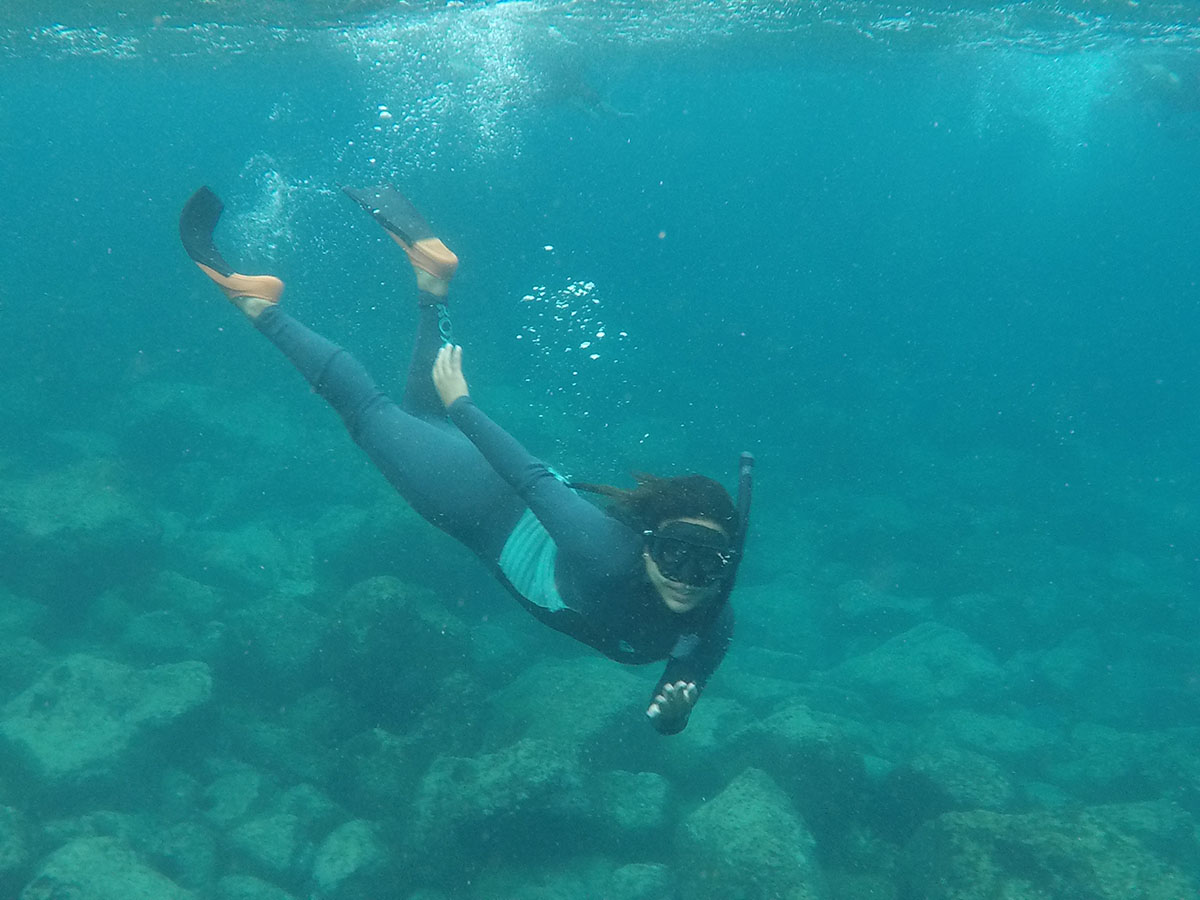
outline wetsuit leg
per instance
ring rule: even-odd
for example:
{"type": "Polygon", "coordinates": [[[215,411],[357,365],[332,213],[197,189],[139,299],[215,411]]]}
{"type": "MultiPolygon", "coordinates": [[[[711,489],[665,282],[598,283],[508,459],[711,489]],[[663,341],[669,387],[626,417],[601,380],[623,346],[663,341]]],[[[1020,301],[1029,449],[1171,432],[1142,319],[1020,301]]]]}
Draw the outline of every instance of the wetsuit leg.
{"type": "Polygon", "coordinates": [[[418,326],[407,378],[402,405],[405,410],[415,416],[432,420],[442,420],[445,416],[444,408],[433,384],[431,374],[436,355],[442,346],[453,343],[453,335],[449,310],[444,298],[421,291],[418,307],[418,326]]]}
{"type": "MultiPolygon", "coordinates": [[[[443,417],[433,420],[416,416],[397,405],[378,388],[363,367],[349,353],[296,321],[275,306],[264,311],[254,323],[292,362],[311,385],[341,416],[349,433],[406,501],[424,518],[488,561],[497,562],[504,543],[526,506],[488,464],[471,442],[443,417]]],[[[431,381],[427,367],[424,380],[431,381]]]]}

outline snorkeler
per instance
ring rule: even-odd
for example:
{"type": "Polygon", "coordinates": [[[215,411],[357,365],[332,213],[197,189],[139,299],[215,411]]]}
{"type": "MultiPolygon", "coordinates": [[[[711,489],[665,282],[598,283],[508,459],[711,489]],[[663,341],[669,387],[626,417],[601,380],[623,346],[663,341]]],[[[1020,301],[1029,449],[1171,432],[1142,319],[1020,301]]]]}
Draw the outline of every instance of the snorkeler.
{"type": "Polygon", "coordinates": [[[224,207],[219,197],[203,186],[188,200],[180,219],[180,234],[188,255],[260,332],[273,342],[342,418],[349,434],[417,513],[476,553],[525,609],[547,625],[590,646],[618,662],[633,664],[669,660],[645,713],[663,735],[682,731],[705,683],[725,655],[732,633],[733,615],[727,600],[739,562],[748,506],[751,457],[743,456],[738,506],[718,482],[700,475],[667,478],[639,475],[636,489],[567,484],[484,414],[472,401],[463,371],[463,349],[454,344],[446,295],[459,262],[407,199],[391,188],[345,189],[404,250],[415,272],[418,290],[418,329],[402,404],[387,398],[353,356],[288,316],[278,305],[284,282],[270,275],[243,275],[234,271],[213,245],[213,233],[224,207]],[[603,509],[579,495],[580,488],[606,496],[609,508],[603,509]]]}

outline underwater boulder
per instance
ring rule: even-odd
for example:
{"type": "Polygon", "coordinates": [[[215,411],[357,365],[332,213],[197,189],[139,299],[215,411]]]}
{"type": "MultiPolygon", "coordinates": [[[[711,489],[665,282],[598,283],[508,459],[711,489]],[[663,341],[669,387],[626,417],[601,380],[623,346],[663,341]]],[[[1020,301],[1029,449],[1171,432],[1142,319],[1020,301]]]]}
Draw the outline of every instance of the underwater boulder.
{"type": "Polygon", "coordinates": [[[302,783],[291,787],[278,796],[266,809],[243,820],[229,831],[226,854],[239,862],[239,868],[274,882],[278,881],[288,887],[300,888],[307,879],[320,837],[328,831],[333,823],[346,815],[336,803],[312,784],[302,783]]]}
{"type": "Polygon", "coordinates": [[[231,875],[220,879],[217,885],[216,900],[298,900],[294,895],[267,881],[249,875],[231,875]]]}
{"type": "Polygon", "coordinates": [[[380,728],[373,728],[355,735],[340,745],[342,763],[335,774],[332,790],[351,808],[372,818],[392,816],[408,802],[428,760],[415,751],[413,736],[396,734],[380,728]]]}
{"type": "Polygon", "coordinates": [[[209,668],[201,662],[185,662],[140,670],[112,661],[76,653],[52,668],[0,710],[0,740],[11,754],[19,758],[43,787],[72,782],[93,776],[115,776],[134,767],[150,740],[208,701],[213,687],[209,668]]]}
{"type": "Polygon", "coordinates": [[[0,586],[0,635],[5,639],[12,639],[21,636],[29,636],[37,634],[47,619],[47,610],[44,605],[24,597],[14,594],[0,586]]]}
{"type": "Polygon", "coordinates": [[[93,460],[18,480],[0,480],[0,579],[8,588],[54,607],[72,608],[109,587],[150,573],[158,562],[162,529],[158,520],[127,491],[126,478],[119,465],[107,460],[93,460]]]}
{"type": "Polygon", "coordinates": [[[921,824],[949,811],[984,809],[1004,811],[1012,807],[1017,795],[1013,784],[997,762],[979,753],[943,744],[934,743],[921,748],[887,773],[877,799],[870,811],[875,829],[894,842],[906,842],[921,824]]]}
{"type": "Polygon", "coordinates": [[[289,812],[278,812],[258,817],[242,823],[229,833],[229,848],[241,863],[270,877],[280,877],[287,878],[294,875],[303,862],[303,857],[312,850],[307,841],[305,824],[299,815],[289,812]]]}
{"type": "Polygon", "coordinates": [[[221,864],[216,833],[200,822],[192,821],[181,821],[170,824],[156,823],[136,846],[156,867],[178,884],[191,890],[207,894],[215,881],[221,864]]]}
{"type": "Polygon", "coordinates": [[[820,900],[828,896],[824,879],[816,861],[816,841],[781,789],[762,770],[747,768],[715,797],[698,808],[680,824],[676,836],[682,896],[695,900],[820,900]]]}
{"type": "Polygon", "coordinates": [[[199,798],[203,814],[208,821],[223,829],[242,818],[258,804],[265,790],[264,777],[257,769],[239,761],[229,760],[215,760],[210,762],[210,766],[215,769],[213,780],[204,787],[199,798]]]}
{"type": "Polygon", "coordinates": [[[329,833],[316,849],[312,865],[310,897],[314,900],[366,900],[387,894],[392,881],[386,874],[388,854],[377,836],[375,826],[366,820],[356,819],[342,824],[329,833]]]}
{"type": "Polygon", "coordinates": [[[590,792],[594,799],[594,815],[599,833],[611,836],[611,843],[628,848],[641,848],[657,842],[665,845],[669,838],[667,830],[671,824],[671,785],[665,777],[653,772],[607,771],[593,777],[590,792]]]}
{"type": "Polygon", "coordinates": [[[826,839],[833,833],[843,830],[871,804],[870,786],[863,747],[856,734],[857,724],[814,709],[803,701],[796,701],[737,732],[722,750],[722,757],[761,769],[783,788],[799,810],[806,824],[826,839]]]}
{"type": "Polygon", "coordinates": [[[677,892],[677,880],[671,869],[666,865],[654,863],[633,863],[619,867],[612,876],[609,896],[623,900],[675,900],[679,896],[677,892]]]}
{"type": "Polygon", "coordinates": [[[194,628],[179,614],[172,610],[156,610],[138,615],[128,621],[116,642],[125,659],[146,665],[185,661],[199,657],[211,659],[218,654],[222,641],[221,630],[202,632],[194,628]]]}
{"type": "Polygon", "coordinates": [[[492,748],[508,746],[521,739],[550,742],[558,746],[584,752],[598,764],[633,765],[637,760],[620,758],[622,750],[631,750],[636,742],[612,741],[613,733],[631,733],[649,740],[659,737],[645,720],[644,714],[654,682],[608,660],[593,656],[582,656],[571,659],[547,659],[533,662],[515,679],[488,699],[489,723],[485,745],[492,748]]]}
{"type": "Polygon", "coordinates": [[[468,630],[430,591],[410,586],[391,576],[379,576],[362,581],[344,593],[327,613],[328,621],[319,646],[325,672],[339,689],[353,696],[355,703],[372,715],[381,728],[408,729],[413,715],[437,700],[442,682],[466,667],[471,651],[468,630]]]}
{"type": "Polygon", "coordinates": [[[990,900],[997,897],[1033,900],[1049,897],[1085,897],[1091,900],[1173,900],[1200,895],[1200,884],[1196,881],[1195,824],[1188,815],[1168,801],[1013,815],[980,810],[948,813],[922,827],[905,849],[902,870],[906,895],[927,900],[990,900]]]}
{"type": "MultiPolygon", "coordinates": [[[[754,721],[752,711],[738,702],[707,691],[693,712],[685,730],[665,740],[650,728],[641,728],[652,735],[651,743],[641,748],[641,761],[661,772],[692,797],[716,795],[749,761],[730,748],[731,741],[754,721]],[[696,759],[705,759],[704,767],[696,767],[696,759]]],[[[728,678],[721,672],[722,688],[727,688],[726,682],[743,680],[728,678]]]]}
{"type": "Polygon", "coordinates": [[[135,852],[120,840],[106,837],[86,837],[74,840],[59,848],[43,862],[38,872],[20,894],[20,900],[60,900],[64,898],[85,898],[89,900],[196,900],[196,895],[180,886],[142,861],[135,852]]]}
{"type": "Polygon", "coordinates": [[[30,637],[18,637],[7,640],[0,640],[0,696],[10,697],[31,682],[52,665],[54,655],[42,644],[30,637]]]}
{"type": "Polygon", "coordinates": [[[1029,714],[1021,709],[1014,712],[1024,717],[963,709],[957,709],[931,715],[922,733],[932,732],[939,740],[979,752],[1005,763],[1009,769],[1039,771],[1042,761],[1058,757],[1062,751],[1061,738],[1053,729],[1054,722],[1048,722],[1049,728],[1029,720],[1029,714]]]}
{"type": "Polygon", "coordinates": [[[322,681],[319,662],[323,637],[330,624],[326,619],[299,601],[286,597],[276,597],[250,603],[229,615],[220,663],[221,674],[239,684],[251,686],[254,694],[292,703],[296,697],[322,681]]]}
{"type": "Polygon", "coordinates": [[[556,846],[561,853],[563,840],[579,840],[588,833],[586,818],[592,803],[578,759],[572,751],[546,741],[523,740],[500,751],[472,758],[443,756],[435,760],[419,784],[410,819],[409,846],[412,864],[418,871],[434,879],[448,875],[461,876],[468,860],[482,862],[495,852],[522,852],[534,845],[556,846]]]}
{"type": "Polygon", "coordinates": [[[1200,759],[1195,751],[1200,739],[1200,728],[1181,728],[1157,731],[1127,732],[1096,724],[1084,723],[1073,728],[1061,751],[1046,767],[1046,780],[1087,803],[1103,803],[1114,797],[1130,800],[1148,800],[1179,792],[1182,785],[1191,786],[1184,790],[1194,798],[1200,791],[1200,759]]]}
{"type": "Polygon", "coordinates": [[[898,635],[871,651],[851,658],[825,673],[821,679],[832,686],[843,687],[893,714],[900,713],[919,714],[952,704],[980,707],[993,703],[1005,686],[1005,673],[988,651],[961,632],[933,622],[926,622],[898,635]]]}
{"type": "MultiPolygon", "coordinates": [[[[469,551],[432,530],[418,514],[401,501],[386,483],[379,482],[369,497],[350,505],[343,503],[329,507],[307,528],[312,541],[314,573],[321,584],[333,589],[342,589],[370,578],[402,574],[406,583],[455,598],[478,591],[480,584],[492,590],[493,585],[486,571],[469,551]]],[[[503,603],[502,593],[498,591],[494,602],[503,603]]]]}
{"type": "Polygon", "coordinates": [[[0,896],[15,896],[17,886],[12,881],[19,877],[29,860],[30,853],[26,823],[24,817],[19,810],[6,806],[0,806],[0,896]]]}
{"type": "Polygon", "coordinates": [[[856,579],[841,583],[836,587],[833,598],[843,626],[857,633],[877,634],[894,633],[914,626],[927,616],[932,604],[930,599],[922,597],[912,597],[888,592],[867,581],[856,579]]]}
{"type": "Polygon", "coordinates": [[[311,591],[313,584],[313,554],[307,533],[290,520],[239,520],[243,523],[230,529],[185,529],[172,536],[164,551],[169,567],[189,577],[232,593],[247,592],[256,595],[271,593],[296,595],[311,591]]]}

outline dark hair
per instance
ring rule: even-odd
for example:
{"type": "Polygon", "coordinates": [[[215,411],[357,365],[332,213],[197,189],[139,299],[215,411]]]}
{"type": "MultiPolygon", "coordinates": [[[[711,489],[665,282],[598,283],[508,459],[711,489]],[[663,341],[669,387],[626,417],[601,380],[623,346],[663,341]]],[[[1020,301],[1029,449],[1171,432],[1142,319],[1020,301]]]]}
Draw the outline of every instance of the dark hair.
{"type": "Polygon", "coordinates": [[[610,499],[609,513],[639,531],[654,529],[664,521],[681,518],[703,518],[715,521],[732,539],[740,529],[739,516],[734,501],[724,487],[713,479],[697,474],[674,477],[663,477],[634,472],[637,488],[625,489],[607,485],[573,484],[576,488],[600,494],[610,499]]]}

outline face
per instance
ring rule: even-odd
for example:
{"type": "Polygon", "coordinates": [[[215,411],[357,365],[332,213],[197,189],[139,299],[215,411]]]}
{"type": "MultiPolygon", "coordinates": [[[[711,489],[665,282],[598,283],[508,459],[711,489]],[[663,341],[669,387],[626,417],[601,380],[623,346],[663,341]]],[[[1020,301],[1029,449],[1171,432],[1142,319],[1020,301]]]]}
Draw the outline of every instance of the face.
{"type": "MultiPolygon", "coordinates": [[[[691,585],[667,578],[652,557],[647,546],[643,551],[644,564],[650,582],[659,594],[667,608],[678,614],[688,613],[717,597],[720,592],[721,586],[719,581],[704,585],[691,585]]],[[[701,518],[682,517],[677,519],[672,519],[659,523],[658,528],[677,522],[708,528],[728,538],[726,532],[712,520],[701,518]]]]}

